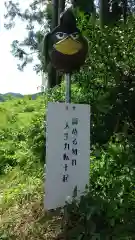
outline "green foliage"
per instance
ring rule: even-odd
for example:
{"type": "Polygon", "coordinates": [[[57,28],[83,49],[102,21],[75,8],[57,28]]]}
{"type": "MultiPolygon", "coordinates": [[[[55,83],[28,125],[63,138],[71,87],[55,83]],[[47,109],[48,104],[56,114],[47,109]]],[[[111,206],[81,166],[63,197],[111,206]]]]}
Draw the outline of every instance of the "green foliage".
{"type": "Polygon", "coordinates": [[[88,39],[89,43],[89,54],[85,65],[80,72],[75,74],[72,78],[72,102],[77,103],[86,103],[91,105],[91,146],[90,169],[90,186],[79,202],[74,196],[73,202],[66,204],[65,208],[66,218],[60,231],[59,217],[55,223],[53,222],[50,228],[52,233],[53,226],[56,225],[58,230],[53,235],[46,235],[49,230],[47,217],[43,212],[42,200],[43,192],[40,187],[42,184],[43,174],[43,167],[45,160],[45,137],[46,115],[46,105],[48,101],[55,102],[65,102],[65,86],[63,82],[60,86],[48,91],[42,96],[40,96],[34,101],[28,98],[17,100],[13,100],[1,103],[0,110],[0,146],[0,199],[2,219],[0,229],[0,233],[2,237],[6,236],[9,239],[40,239],[62,239],[78,239],[123,240],[134,240],[135,232],[134,228],[135,222],[135,124],[134,104],[135,96],[135,50],[133,41],[135,33],[135,21],[134,17],[128,19],[126,26],[121,23],[113,29],[106,27],[102,32],[99,26],[98,20],[94,23],[90,20],[88,23],[82,13],[78,18],[78,23],[79,27],[84,33],[88,39]],[[35,212],[31,206],[32,202],[39,202],[35,212]],[[22,232],[26,232],[24,236],[22,232]]]}
{"type": "Polygon", "coordinates": [[[36,102],[36,106],[34,100],[24,99],[14,100],[10,102],[4,102],[1,108],[2,110],[0,114],[3,119],[0,130],[0,140],[1,138],[0,145],[0,173],[2,174],[8,166],[13,167],[17,165],[21,167],[25,165],[30,166],[35,162],[41,161],[44,162],[44,160],[41,153],[41,148],[44,149],[43,145],[45,140],[44,137],[44,128],[43,124],[44,112],[38,113],[39,109],[44,108],[44,102],[41,98],[36,102]]]}
{"type": "Polygon", "coordinates": [[[84,32],[89,41],[89,54],[87,59],[86,64],[81,70],[81,72],[73,77],[73,82],[78,81],[82,92],[84,96],[84,102],[90,103],[92,108],[92,138],[93,142],[106,143],[114,132],[123,131],[123,127],[126,134],[130,131],[130,132],[134,131],[134,117],[133,104],[135,96],[134,91],[134,86],[135,80],[134,76],[135,74],[134,67],[135,62],[134,58],[135,54],[132,39],[135,32],[135,18],[129,18],[126,27],[121,23],[120,25],[112,29],[106,27],[102,32],[98,23],[94,24],[90,21],[86,23],[86,21],[83,15],[80,15],[78,20],[80,29],[84,32]]]}
{"type": "Polygon", "coordinates": [[[135,192],[134,188],[135,180],[135,170],[134,155],[135,153],[129,142],[126,141],[125,137],[121,136],[116,136],[113,140],[108,143],[105,150],[96,148],[92,152],[91,157],[90,180],[90,188],[84,193],[79,202],[75,197],[72,202],[67,204],[65,208],[66,218],[64,229],[66,229],[67,238],[72,239],[134,239],[135,209],[135,192]]]}
{"type": "Polygon", "coordinates": [[[93,0],[91,1],[87,0],[83,1],[79,0],[72,0],[73,7],[76,9],[77,8],[81,11],[85,13],[85,14],[92,15],[90,14],[95,14],[96,10],[96,8],[93,0]]]}
{"type": "Polygon", "coordinates": [[[34,107],[35,106],[25,106],[24,111],[25,112],[33,112],[35,110],[34,107]]]}

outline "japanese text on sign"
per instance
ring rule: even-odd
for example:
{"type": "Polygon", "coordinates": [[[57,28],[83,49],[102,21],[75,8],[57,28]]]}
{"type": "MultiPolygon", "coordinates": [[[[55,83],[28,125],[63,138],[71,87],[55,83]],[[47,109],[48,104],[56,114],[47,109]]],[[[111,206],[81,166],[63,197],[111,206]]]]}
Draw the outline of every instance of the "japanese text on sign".
{"type": "Polygon", "coordinates": [[[69,174],[67,174],[68,168],[68,162],[65,163],[65,160],[70,160],[69,157],[70,144],[69,143],[69,124],[66,120],[66,123],[64,129],[64,150],[63,157],[64,163],[63,161],[64,167],[64,172],[62,177],[62,181],[64,182],[68,182],[69,174]]]}
{"type": "MultiPolygon", "coordinates": [[[[76,145],[77,145],[77,137],[78,131],[76,126],[75,128],[75,124],[77,127],[78,123],[78,118],[72,118],[72,127],[71,129],[67,120],[64,127],[64,151],[63,156],[64,164],[63,162],[64,166],[64,172],[62,177],[62,181],[64,182],[68,182],[69,176],[70,178],[69,174],[65,173],[68,171],[68,164],[72,164],[70,165],[75,166],[77,165],[77,160],[74,156],[78,157],[77,156],[78,152],[78,149],[76,145]],[[72,149],[70,149],[69,136],[72,133],[72,138],[73,136],[72,144],[71,144],[72,146],[73,144],[72,149]],[[69,160],[71,160],[67,162],[69,163],[65,163],[65,160],[69,160]],[[69,154],[70,152],[71,159],[70,159],[69,154]],[[75,144],[76,147],[74,147],[75,144]],[[71,133],[70,132],[71,130],[71,133]]],[[[67,107],[66,110],[68,110],[67,107]]]]}
{"type": "Polygon", "coordinates": [[[45,176],[45,209],[54,209],[58,207],[63,207],[67,196],[72,196],[75,187],[77,186],[77,197],[81,196],[85,190],[85,186],[89,183],[89,172],[90,138],[90,108],[88,105],[78,104],[56,103],[48,103],[47,115],[46,140],[46,153],[45,176]]]}

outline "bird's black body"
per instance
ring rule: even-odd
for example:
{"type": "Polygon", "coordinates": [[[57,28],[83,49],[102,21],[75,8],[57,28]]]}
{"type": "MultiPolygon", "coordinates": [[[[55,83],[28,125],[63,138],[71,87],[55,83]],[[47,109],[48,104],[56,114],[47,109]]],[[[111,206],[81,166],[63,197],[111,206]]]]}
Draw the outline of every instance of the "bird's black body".
{"type": "Polygon", "coordinates": [[[84,64],[88,49],[88,45],[87,41],[82,35],[76,25],[76,20],[73,14],[71,9],[66,10],[61,16],[60,21],[60,25],[58,26],[51,32],[46,36],[46,44],[47,56],[52,64],[56,69],[61,71],[65,73],[71,73],[75,71],[80,69],[80,67],[84,64]]]}

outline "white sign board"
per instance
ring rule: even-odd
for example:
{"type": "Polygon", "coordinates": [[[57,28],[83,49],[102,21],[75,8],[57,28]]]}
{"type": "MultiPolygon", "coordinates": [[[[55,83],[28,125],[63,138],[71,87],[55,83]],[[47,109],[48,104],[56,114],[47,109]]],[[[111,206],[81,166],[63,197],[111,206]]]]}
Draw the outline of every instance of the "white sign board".
{"type": "Polygon", "coordinates": [[[77,193],[79,197],[85,190],[86,183],[88,186],[89,180],[90,156],[90,106],[82,104],[55,103],[49,102],[48,107],[47,116],[46,155],[46,171],[45,194],[45,209],[54,209],[65,205],[65,201],[68,196],[72,197],[74,189],[77,185],[77,193]]]}

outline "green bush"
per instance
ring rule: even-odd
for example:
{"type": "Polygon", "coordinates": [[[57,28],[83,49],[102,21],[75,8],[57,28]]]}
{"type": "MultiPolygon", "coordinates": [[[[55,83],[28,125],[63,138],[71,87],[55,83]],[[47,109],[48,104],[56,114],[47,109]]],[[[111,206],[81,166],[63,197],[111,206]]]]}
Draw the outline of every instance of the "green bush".
{"type": "Polygon", "coordinates": [[[35,110],[34,106],[25,106],[24,111],[25,112],[33,112],[35,110]]]}
{"type": "Polygon", "coordinates": [[[30,128],[29,127],[28,134],[28,144],[29,148],[35,157],[36,156],[44,165],[45,161],[45,126],[44,115],[42,114],[41,116],[37,115],[38,116],[33,117],[30,128]]]}
{"type": "Polygon", "coordinates": [[[67,218],[65,224],[64,229],[66,229],[68,238],[71,239],[128,239],[134,239],[135,233],[134,229],[135,219],[135,174],[134,149],[132,149],[130,145],[123,136],[117,136],[106,145],[106,150],[100,149],[93,149],[91,158],[90,181],[90,188],[86,192],[81,198],[78,202],[75,197],[72,203],[67,203],[65,210],[67,218]]]}

